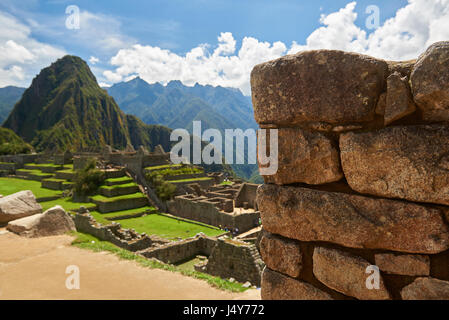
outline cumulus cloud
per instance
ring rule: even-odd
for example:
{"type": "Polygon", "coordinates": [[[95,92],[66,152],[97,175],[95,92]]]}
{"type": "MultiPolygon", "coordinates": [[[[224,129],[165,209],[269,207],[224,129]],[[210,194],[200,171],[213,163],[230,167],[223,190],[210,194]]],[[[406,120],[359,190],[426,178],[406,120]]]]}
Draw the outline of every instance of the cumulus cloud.
{"type": "Polygon", "coordinates": [[[396,12],[395,16],[387,20],[378,28],[370,33],[356,25],[357,14],[355,10],[357,3],[352,1],[339,10],[327,15],[322,14],[319,21],[322,25],[309,35],[304,44],[294,42],[288,47],[282,42],[267,43],[251,37],[243,38],[240,48],[236,48],[236,41],[230,32],[220,33],[215,49],[210,52],[211,45],[205,44],[197,46],[183,56],[155,46],[137,44],[119,51],[110,61],[115,69],[102,72],[106,81],[113,82],[123,81],[137,75],[151,83],[157,82],[166,83],[171,80],[181,80],[185,85],[204,84],[227,86],[241,89],[244,94],[250,94],[249,76],[252,69],[258,63],[303,50],[318,49],[334,49],[357,52],[391,60],[405,60],[415,58],[434,42],[442,40],[449,40],[449,0],[409,0],[407,5],[396,12]]]}
{"type": "Polygon", "coordinates": [[[100,61],[97,57],[91,56],[89,59],[89,63],[93,65],[94,65],[100,61]]]}
{"type": "Polygon", "coordinates": [[[31,79],[38,71],[66,53],[63,50],[36,40],[31,37],[31,31],[29,26],[20,22],[14,17],[6,13],[0,11],[0,87],[8,85],[28,86],[31,79]]]}

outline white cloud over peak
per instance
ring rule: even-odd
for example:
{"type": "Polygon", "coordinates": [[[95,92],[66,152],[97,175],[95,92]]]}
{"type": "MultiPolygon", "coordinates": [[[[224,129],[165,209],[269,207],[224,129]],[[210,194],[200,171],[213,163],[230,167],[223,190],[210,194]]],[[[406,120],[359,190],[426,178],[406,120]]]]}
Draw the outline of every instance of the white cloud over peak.
{"type": "MultiPolygon", "coordinates": [[[[172,80],[180,80],[186,85],[192,85],[196,83],[240,88],[244,94],[250,94],[249,74],[256,64],[303,50],[318,49],[334,49],[357,52],[391,60],[406,60],[415,58],[434,42],[449,39],[449,0],[409,0],[407,5],[397,11],[395,16],[387,20],[375,30],[370,33],[356,25],[357,14],[355,10],[357,4],[354,0],[338,11],[320,17],[321,26],[311,33],[303,45],[293,41],[289,48],[282,42],[263,42],[251,37],[244,37],[239,49],[232,33],[227,32],[221,33],[218,37],[218,43],[210,53],[210,44],[202,44],[192,49],[183,56],[155,46],[137,44],[119,51],[110,61],[116,69],[103,71],[104,79],[112,83],[124,80],[136,75],[151,83],[158,82],[166,83],[172,80]]],[[[358,18],[366,19],[367,15],[358,18]]]]}
{"type": "Polygon", "coordinates": [[[29,26],[19,21],[14,17],[6,13],[0,11],[0,87],[11,85],[25,86],[29,85],[29,80],[42,68],[47,66],[52,62],[66,53],[63,50],[47,44],[38,41],[32,38],[31,34],[31,30],[29,26]]]}

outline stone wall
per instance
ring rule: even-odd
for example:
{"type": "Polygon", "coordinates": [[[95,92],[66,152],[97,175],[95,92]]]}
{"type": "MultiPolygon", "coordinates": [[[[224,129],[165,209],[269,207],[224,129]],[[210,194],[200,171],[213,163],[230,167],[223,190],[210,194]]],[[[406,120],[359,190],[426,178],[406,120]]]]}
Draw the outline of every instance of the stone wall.
{"type": "Polygon", "coordinates": [[[212,249],[216,244],[216,239],[205,236],[200,234],[194,237],[179,241],[170,243],[162,246],[141,251],[140,254],[147,258],[155,258],[165,263],[175,264],[179,262],[187,260],[193,258],[197,255],[201,255],[210,256],[212,249]]]}
{"type": "Polygon", "coordinates": [[[265,231],[260,242],[261,255],[267,266],[262,278],[262,299],[449,299],[449,42],[441,42],[433,45],[415,61],[391,62],[353,53],[329,50],[307,51],[257,65],[251,73],[252,97],[256,120],[262,128],[278,128],[278,172],[264,178],[265,184],[258,188],[257,201],[265,231]],[[380,270],[379,286],[373,288],[366,284],[367,278],[376,272],[372,268],[380,270]]]}
{"type": "Polygon", "coordinates": [[[255,227],[259,218],[259,212],[253,211],[240,213],[236,211],[226,212],[216,207],[223,204],[224,206],[227,199],[218,198],[208,198],[204,196],[197,196],[190,194],[187,195],[177,196],[173,200],[168,202],[168,208],[170,213],[176,216],[204,223],[213,226],[231,229],[239,228],[239,232],[244,232],[255,227]]]}
{"type": "Polygon", "coordinates": [[[219,238],[209,257],[208,261],[205,267],[205,272],[223,278],[233,278],[240,282],[250,281],[252,285],[260,286],[261,275],[264,265],[263,261],[262,261],[255,245],[232,239],[226,238],[219,238]]]}
{"type": "Polygon", "coordinates": [[[76,213],[73,217],[77,231],[89,234],[101,240],[110,242],[120,247],[130,251],[136,251],[143,250],[152,246],[153,242],[149,236],[142,235],[130,230],[121,229],[120,224],[114,223],[105,226],[97,223],[89,213],[76,213]]]}

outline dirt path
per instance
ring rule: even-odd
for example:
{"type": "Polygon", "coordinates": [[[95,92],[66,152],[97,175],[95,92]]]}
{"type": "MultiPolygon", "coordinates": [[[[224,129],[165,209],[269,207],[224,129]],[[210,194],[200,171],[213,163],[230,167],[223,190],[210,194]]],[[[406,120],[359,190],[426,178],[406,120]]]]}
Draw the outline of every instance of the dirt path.
{"type": "Polygon", "coordinates": [[[243,293],[231,293],[211,287],[207,282],[189,277],[176,273],[162,270],[145,268],[132,261],[121,260],[113,254],[105,253],[96,253],[71,246],[72,236],[59,236],[34,239],[23,238],[2,229],[0,233],[0,299],[176,299],[260,299],[260,290],[249,290],[243,293]],[[75,265],[79,267],[80,273],[80,290],[68,290],[65,285],[68,274],[64,273],[68,265],[75,265]]]}

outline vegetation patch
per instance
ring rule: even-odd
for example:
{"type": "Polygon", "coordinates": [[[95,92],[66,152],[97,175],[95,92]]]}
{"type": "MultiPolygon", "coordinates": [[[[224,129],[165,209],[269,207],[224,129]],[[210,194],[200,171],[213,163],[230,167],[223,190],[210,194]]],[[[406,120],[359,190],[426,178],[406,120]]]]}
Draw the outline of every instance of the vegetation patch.
{"type": "Polygon", "coordinates": [[[109,252],[114,254],[121,259],[134,261],[144,267],[160,269],[174,272],[178,272],[184,275],[207,281],[211,285],[219,289],[234,292],[243,292],[247,290],[241,283],[233,282],[203,273],[195,271],[187,270],[184,268],[180,268],[173,265],[165,264],[154,260],[148,259],[135,253],[120,248],[107,241],[102,241],[90,235],[77,232],[72,232],[71,234],[77,237],[72,243],[74,246],[96,252],[109,252]]]}
{"type": "Polygon", "coordinates": [[[92,200],[100,202],[113,202],[128,199],[132,199],[145,198],[145,196],[140,192],[136,192],[136,193],[125,195],[114,197],[106,197],[102,195],[96,195],[91,197],[92,200]]]}
{"type": "Polygon", "coordinates": [[[77,196],[89,196],[94,194],[98,192],[99,187],[104,183],[105,179],[105,173],[102,171],[96,168],[96,159],[92,159],[87,162],[85,167],[81,170],[77,171],[74,179],[73,190],[77,196]]]}
{"type": "Polygon", "coordinates": [[[41,182],[39,181],[19,179],[19,178],[0,177],[0,194],[4,195],[4,196],[12,194],[20,191],[27,190],[32,191],[36,198],[41,198],[52,197],[61,195],[61,191],[57,190],[46,189],[41,187],[41,182]]]}

